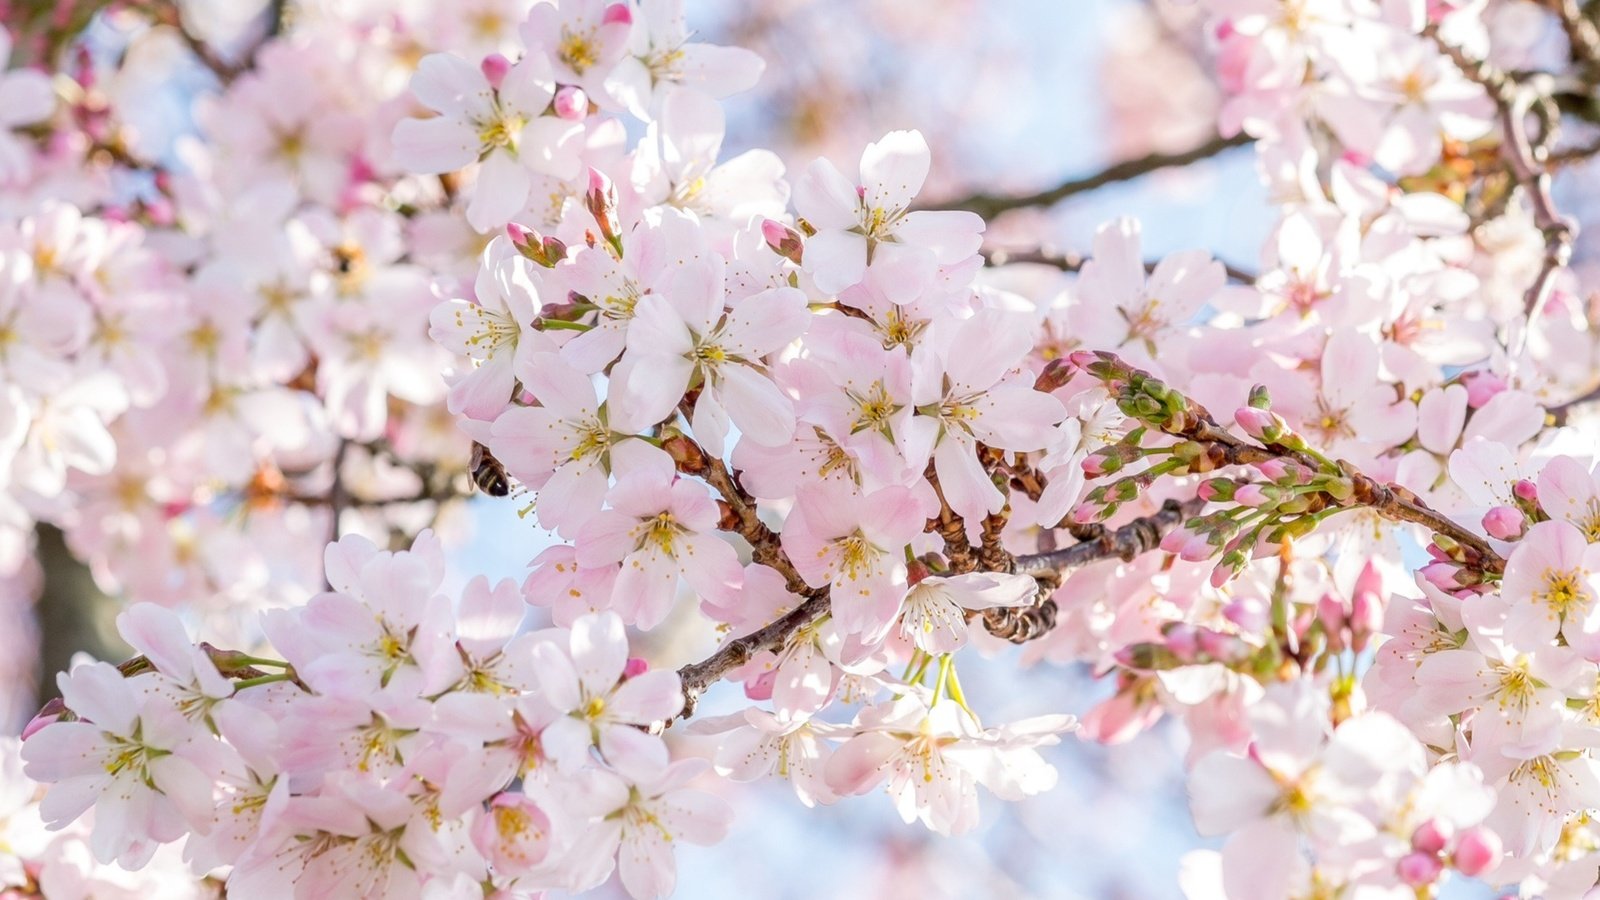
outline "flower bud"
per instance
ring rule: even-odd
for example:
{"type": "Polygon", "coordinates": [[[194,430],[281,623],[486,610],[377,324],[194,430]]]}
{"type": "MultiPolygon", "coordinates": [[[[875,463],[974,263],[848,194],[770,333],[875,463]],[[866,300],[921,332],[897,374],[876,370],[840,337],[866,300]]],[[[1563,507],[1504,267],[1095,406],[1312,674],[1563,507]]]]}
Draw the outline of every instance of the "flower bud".
{"type": "Polygon", "coordinates": [[[587,116],[589,109],[589,100],[586,93],[581,88],[567,84],[556,91],[553,100],[553,109],[557,117],[569,121],[580,121],[587,116]]]}
{"type": "Polygon", "coordinates": [[[649,664],[647,660],[637,657],[631,657],[626,660],[623,672],[623,679],[632,678],[643,674],[649,670],[649,664]]]}
{"type": "Polygon", "coordinates": [[[1257,384],[1252,387],[1249,393],[1247,404],[1249,407],[1261,410],[1265,410],[1270,409],[1271,403],[1270,396],[1265,385],[1257,384]]]}
{"type": "Polygon", "coordinates": [[[1447,819],[1433,818],[1426,821],[1415,830],[1411,839],[1411,846],[1416,852],[1434,855],[1443,852],[1454,832],[1454,827],[1447,819]]]}
{"type": "Polygon", "coordinates": [[[1248,507],[1257,508],[1268,505],[1278,499],[1279,492],[1274,486],[1265,486],[1254,483],[1242,485],[1234,492],[1234,501],[1248,507]]]}
{"type": "Polygon", "coordinates": [[[1231,479],[1221,478],[1212,478],[1201,483],[1197,491],[1198,498],[1207,502],[1233,500],[1237,485],[1231,479]]]}
{"type": "Polygon", "coordinates": [[[604,10],[602,18],[602,25],[631,25],[633,21],[632,11],[627,3],[616,3],[609,6],[604,10]]]}
{"type": "Polygon", "coordinates": [[[46,703],[24,727],[20,735],[21,739],[26,740],[37,732],[60,719],[66,713],[67,709],[63,700],[57,696],[46,703]]]}
{"type": "Polygon", "coordinates": [[[1200,650],[1207,656],[1214,660],[1226,663],[1241,659],[1249,652],[1248,647],[1241,639],[1236,636],[1208,629],[1197,629],[1197,642],[1200,650]]]}
{"type": "Polygon", "coordinates": [[[588,188],[584,198],[585,206],[594,218],[604,239],[611,244],[619,257],[622,255],[620,232],[621,227],[617,209],[619,200],[616,189],[611,180],[602,172],[594,167],[589,167],[588,188]]]}
{"type": "Polygon", "coordinates": [[[1476,877],[1492,871],[1498,864],[1502,855],[1502,842],[1496,833],[1482,826],[1476,826],[1465,831],[1459,836],[1452,858],[1455,868],[1467,877],[1476,877]]]}
{"type": "Polygon", "coordinates": [[[1461,587],[1456,582],[1457,566],[1447,561],[1437,561],[1423,566],[1420,573],[1428,582],[1441,591],[1452,592],[1461,587]]]}
{"type": "Polygon", "coordinates": [[[1349,617],[1349,625],[1352,639],[1351,646],[1358,653],[1363,651],[1371,637],[1378,632],[1382,625],[1385,609],[1385,604],[1381,595],[1374,591],[1359,590],[1359,585],[1352,602],[1349,617]]]}
{"type": "Polygon", "coordinates": [[[1436,881],[1443,869],[1443,865],[1437,856],[1415,852],[1402,858],[1397,864],[1397,874],[1404,883],[1411,887],[1418,888],[1431,884],[1436,881]]]}
{"type": "Polygon", "coordinates": [[[1345,633],[1348,623],[1348,616],[1343,600],[1330,593],[1324,593],[1316,604],[1316,617],[1322,624],[1329,648],[1335,652],[1341,652],[1345,646],[1345,633]]]}
{"type": "Polygon", "coordinates": [[[1229,601],[1221,610],[1223,617],[1238,626],[1241,630],[1254,633],[1263,631],[1269,622],[1268,610],[1258,599],[1246,597],[1238,597],[1229,601]]]}
{"type": "Polygon", "coordinates": [[[1186,663],[1193,662],[1198,652],[1197,633],[1194,627],[1186,623],[1178,622],[1168,629],[1165,636],[1165,647],[1180,661],[1186,663]]]}
{"type": "Polygon", "coordinates": [[[1287,429],[1287,424],[1282,418],[1272,411],[1249,406],[1238,408],[1235,413],[1235,421],[1246,434],[1255,439],[1269,443],[1277,442],[1287,429]]]}
{"type": "Polygon", "coordinates": [[[781,222],[771,219],[764,219],[761,226],[762,235],[769,247],[779,255],[798,265],[802,263],[803,255],[803,239],[799,232],[781,222]]]}
{"type": "Polygon", "coordinates": [[[1216,547],[1206,534],[1193,534],[1187,538],[1178,552],[1179,557],[1186,561],[1197,562],[1208,559],[1215,554],[1216,547]]]}
{"type": "Polygon", "coordinates": [[[1481,370],[1476,372],[1466,373],[1461,376],[1461,382],[1467,391],[1468,405],[1473,409],[1481,408],[1495,396],[1506,390],[1509,386],[1503,377],[1491,372],[1481,370]]]}
{"type": "Polygon", "coordinates": [[[1495,539],[1510,541],[1520,539],[1527,531],[1527,519],[1523,512],[1515,507],[1502,505],[1490,509],[1484,516],[1482,522],[1487,534],[1495,539]]]}
{"type": "Polygon", "coordinates": [[[502,83],[513,63],[503,55],[495,52],[483,58],[479,68],[492,88],[497,91],[501,88],[502,83]]]}

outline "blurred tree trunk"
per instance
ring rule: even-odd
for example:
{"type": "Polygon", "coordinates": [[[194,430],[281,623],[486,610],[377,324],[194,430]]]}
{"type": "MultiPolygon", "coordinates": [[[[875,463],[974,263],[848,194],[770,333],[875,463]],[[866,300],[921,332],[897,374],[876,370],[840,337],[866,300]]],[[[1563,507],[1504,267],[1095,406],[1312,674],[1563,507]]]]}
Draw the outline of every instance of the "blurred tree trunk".
{"type": "Polygon", "coordinates": [[[59,695],[54,674],[68,668],[73,654],[81,651],[114,664],[133,654],[116,633],[115,618],[121,604],[100,590],[87,567],[72,556],[60,529],[41,523],[37,528],[37,553],[44,580],[36,611],[41,637],[38,680],[41,704],[59,695]]]}

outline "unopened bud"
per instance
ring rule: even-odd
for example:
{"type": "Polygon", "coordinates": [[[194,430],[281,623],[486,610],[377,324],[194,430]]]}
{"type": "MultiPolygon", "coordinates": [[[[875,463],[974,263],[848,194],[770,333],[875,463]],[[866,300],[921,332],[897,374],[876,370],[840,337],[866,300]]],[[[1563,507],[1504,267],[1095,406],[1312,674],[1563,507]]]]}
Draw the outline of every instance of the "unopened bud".
{"type": "Polygon", "coordinates": [[[1236,625],[1245,632],[1258,633],[1265,629],[1269,620],[1268,611],[1262,602],[1254,598],[1237,597],[1227,603],[1222,610],[1223,617],[1236,625]]]}
{"type": "Polygon", "coordinates": [[[493,90],[499,90],[512,65],[511,61],[503,55],[498,53],[493,53],[483,58],[479,68],[493,90]]]}
{"type": "Polygon", "coordinates": [[[1346,645],[1345,632],[1348,622],[1347,612],[1343,600],[1330,593],[1324,593],[1316,605],[1316,615],[1323,627],[1327,640],[1328,647],[1335,652],[1342,651],[1346,645]]]}
{"type": "Polygon", "coordinates": [[[1536,485],[1533,481],[1526,479],[1519,479],[1513,486],[1513,493],[1516,498],[1531,503],[1536,503],[1538,500],[1538,490],[1536,485]]]}
{"type": "Polygon", "coordinates": [[[1221,478],[1213,478],[1202,482],[1197,491],[1198,498],[1207,502],[1220,501],[1229,501],[1234,498],[1237,485],[1232,479],[1221,478]]]}
{"type": "Polygon", "coordinates": [[[762,235],[768,245],[774,252],[798,265],[802,263],[804,245],[801,233],[774,219],[764,219],[761,226],[762,235]]]}
{"type": "Polygon", "coordinates": [[[1455,868],[1467,877],[1475,877],[1486,874],[1496,868],[1501,859],[1503,848],[1501,840],[1495,832],[1481,826],[1477,826],[1464,831],[1459,837],[1452,858],[1455,868]]]}
{"type": "Polygon", "coordinates": [[[1411,839],[1411,846],[1416,852],[1434,855],[1442,853],[1454,833],[1454,827],[1447,819],[1433,818],[1426,821],[1415,830],[1411,839]]]}
{"type": "Polygon", "coordinates": [[[1507,541],[1518,540],[1527,532],[1527,519],[1522,511],[1512,506],[1498,506],[1489,510],[1484,516],[1482,523],[1487,534],[1494,538],[1507,541]]]}
{"type": "Polygon", "coordinates": [[[605,9],[602,18],[602,25],[631,25],[633,20],[632,12],[627,3],[617,3],[609,6],[605,9]]]}
{"type": "Polygon", "coordinates": [[[1443,865],[1437,856],[1418,852],[1414,852],[1402,858],[1397,864],[1396,871],[1401,881],[1413,888],[1421,888],[1436,881],[1443,869],[1443,865]]]}
{"type": "Polygon", "coordinates": [[[588,188],[584,198],[585,206],[594,218],[604,239],[608,242],[620,257],[622,253],[620,234],[621,225],[618,215],[618,198],[615,186],[605,174],[594,167],[589,168],[588,188]]]}
{"type": "Polygon", "coordinates": [[[1469,407],[1476,409],[1480,408],[1489,402],[1493,397],[1506,390],[1509,386],[1503,377],[1489,371],[1478,371],[1461,375],[1461,382],[1466,388],[1469,407]]]}
{"type": "Polygon", "coordinates": [[[1265,385],[1258,384],[1252,387],[1249,393],[1247,404],[1250,407],[1262,410],[1270,409],[1271,403],[1270,396],[1265,385]]]}
{"type": "Polygon", "coordinates": [[[569,121],[580,121],[588,115],[589,107],[589,99],[583,89],[572,85],[566,85],[557,90],[552,101],[553,109],[557,117],[569,121]]]}
{"type": "Polygon", "coordinates": [[[1165,647],[1180,661],[1186,663],[1193,662],[1198,652],[1198,640],[1196,630],[1193,626],[1186,623],[1178,622],[1167,629],[1165,636],[1165,647]]]}
{"type": "Polygon", "coordinates": [[[45,727],[61,719],[67,710],[64,701],[58,697],[47,702],[24,727],[20,735],[21,739],[26,740],[45,727]]]}
{"type": "Polygon", "coordinates": [[[626,660],[623,672],[623,679],[633,678],[643,674],[649,670],[649,665],[647,660],[637,657],[631,657],[626,660]]]}
{"type": "Polygon", "coordinates": [[[1238,408],[1235,413],[1235,421],[1245,433],[1251,437],[1266,443],[1278,442],[1284,435],[1287,429],[1287,424],[1282,418],[1272,411],[1249,406],[1238,408]]]}

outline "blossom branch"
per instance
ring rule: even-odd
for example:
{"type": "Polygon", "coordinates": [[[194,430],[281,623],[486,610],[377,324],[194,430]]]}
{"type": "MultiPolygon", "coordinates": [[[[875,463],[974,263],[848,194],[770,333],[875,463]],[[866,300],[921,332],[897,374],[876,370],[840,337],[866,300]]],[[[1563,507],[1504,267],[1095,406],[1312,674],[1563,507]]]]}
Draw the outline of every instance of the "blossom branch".
{"type": "Polygon", "coordinates": [[[1090,192],[1111,184],[1133,180],[1164,168],[1179,167],[1217,156],[1228,150],[1250,144],[1253,139],[1243,133],[1230,137],[1217,136],[1191,149],[1175,153],[1152,153],[1145,156],[1117,163],[1089,176],[1069,180],[1047,190],[1025,195],[1003,195],[980,193],[939,204],[937,208],[973,211],[988,220],[1009,211],[1031,207],[1049,207],[1075,195],[1090,192]]]}
{"type": "MultiPolygon", "coordinates": [[[[1112,354],[1083,351],[1072,355],[1072,362],[1106,383],[1124,414],[1181,442],[1161,451],[1170,454],[1167,461],[1091,491],[1087,506],[1101,506],[1100,516],[1108,516],[1119,503],[1133,498],[1141,487],[1159,475],[1202,474],[1232,465],[1260,467],[1275,461],[1286,465],[1264,501],[1282,501],[1284,518],[1269,532],[1263,523],[1250,533],[1265,534],[1271,542],[1313,527],[1322,518],[1337,510],[1364,507],[1387,519],[1425,526],[1435,535],[1435,543],[1465,567],[1478,572],[1502,572],[1505,562],[1486,540],[1429,507],[1419,496],[1401,486],[1379,482],[1342,461],[1331,460],[1311,448],[1266,406],[1264,391],[1252,391],[1251,405],[1238,414],[1261,444],[1246,443],[1217,424],[1206,409],[1146,372],[1129,366],[1112,354]]],[[[1090,459],[1107,474],[1118,471],[1127,461],[1144,455],[1138,443],[1142,428],[1132,433],[1126,443],[1109,446],[1090,459]]],[[[1230,523],[1218,522],[1214,537],[1224,537],[1230,523]]]]}

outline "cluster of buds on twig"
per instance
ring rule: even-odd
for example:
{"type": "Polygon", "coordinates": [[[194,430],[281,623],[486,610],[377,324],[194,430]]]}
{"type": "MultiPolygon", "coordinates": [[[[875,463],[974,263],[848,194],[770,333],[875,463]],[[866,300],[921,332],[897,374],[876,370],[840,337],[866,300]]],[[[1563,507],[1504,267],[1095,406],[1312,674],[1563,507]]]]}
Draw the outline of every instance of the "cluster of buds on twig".
{"type": "Polygon", "coordinates": [[[1420,573],[1428,582],[1443,591],[1457,593],[1463,591],[1488,592],[1494,587],[1489,583],[1480,556],[1477,551],[1445,535],[1436,535],[1426,549],[1432,561],[1422,567],[1420,573]]]}
{"type": "Polygon", "coordinates": [[[1183,394],[1148,373],[1128,365],[1113,354],[1086,350],[1074,352],[1067,357],[1073,366],[1104,383],[1122,413],[1130,418],[1167,433],[1176,434],[1186,431],[1197,412],[1183,394]]]}

